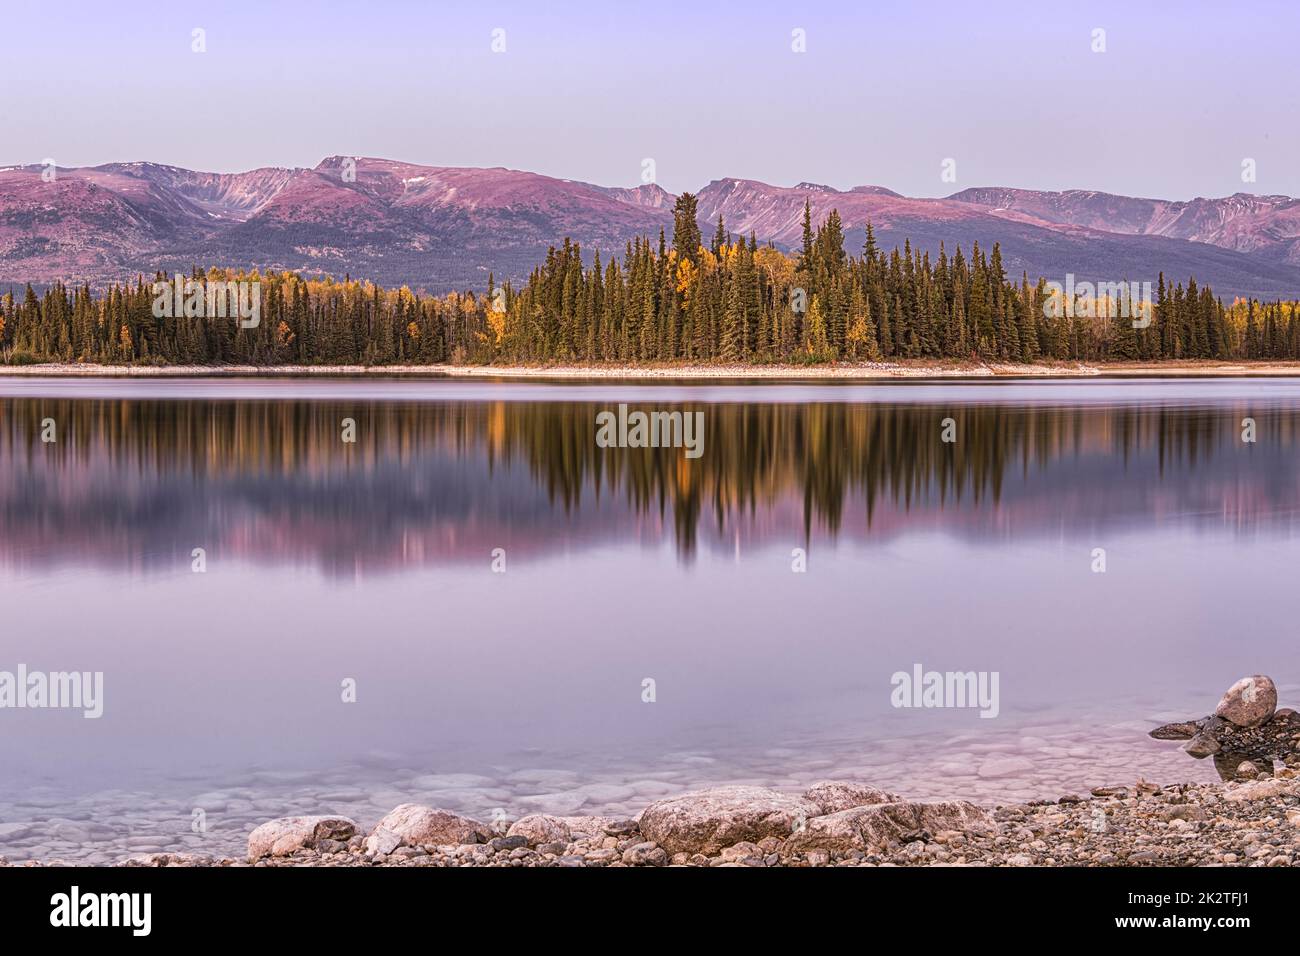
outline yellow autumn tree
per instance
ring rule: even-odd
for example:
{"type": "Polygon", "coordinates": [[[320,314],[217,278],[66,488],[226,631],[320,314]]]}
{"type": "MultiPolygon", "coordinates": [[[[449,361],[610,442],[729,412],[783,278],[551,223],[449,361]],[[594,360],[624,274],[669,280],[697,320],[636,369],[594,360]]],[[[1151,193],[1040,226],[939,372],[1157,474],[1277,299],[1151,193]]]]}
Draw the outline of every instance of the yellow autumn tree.
{"type": "Polygon", "coordinates": [[[682,297],[682,303],[683,309],[689,309],[691,296],[698,276],[698,271],[690,259],[684,258],[676,265],[676,290],[682,297]]]}
{"type": "Polygon", "coordinates": [[[814,295],[810,303],[804,327],[804,349],[807,356],[815,361],[822,361],[832,358],[828,340],[825,319],[818,296],[814,295]]]}
{"type": "Polygon", "coordinates": [[[491,335],[492,344],[496,347],[500,346],[506,333],[507,311],[503,308],[497,309],[490,301],[486,313],[486,319],[491,335]]]}
{"type": "Polygon", "coordinates": [[[285,350],[294,341],[295,336],[287,322],[281,320],[278,324],[276,331],[275,342],[278,349],[285,350]]]}

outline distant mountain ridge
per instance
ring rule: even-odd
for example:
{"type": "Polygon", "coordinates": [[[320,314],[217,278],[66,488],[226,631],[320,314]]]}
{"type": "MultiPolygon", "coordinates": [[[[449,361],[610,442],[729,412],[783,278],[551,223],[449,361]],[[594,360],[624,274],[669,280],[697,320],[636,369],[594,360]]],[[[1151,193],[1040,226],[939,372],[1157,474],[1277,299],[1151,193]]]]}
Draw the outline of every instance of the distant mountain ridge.
{"type": "MultiPolygon", "coordinates": [[[[213,264],[356,276],[437,293],[485,286],[489,272],[518,282],[566,235],[608,260],[636,236],[671,235],[674,196],[656,185],[607,187],[503,168],[434,167],[381,159],[332,156],[311,169],[267,167],[236,174],[207,173],[140,161],[58,170],[51,182],[40,165],[0,168],[0,282],[102,281],[213,264]]],[[[1300,297],[1300,199],[1243,194],[1175,203],[1078,190],[1047,192],[996,187],[969,188],[942,199],[910,198],[883,187],[866,185],[844,190],[807,182],[789,188],[729,177],[712,181],[697,193],[703,235],[711,236],[720,213],[729,231],[792,251],[800,242],[804,201],[818,222],[838,208],[851,251],[858,252],[868,220],[885,250],[909,240],[915,248],[937,254],[941,241],[949,252],[1000,243],[1008,273],[1028,277],[1151,280],[1162,270],[1174,282],[1192,275],[1222,296],[1300,297]]]]}
{"type": "Polygon", "coordinates": [[[1300,200],[1281,195],[1259,195],[1240,193],[1218,199],[1197,198],[1186,202],[1134,198],[1093,191],[1074,190],[1049,192],[992,187],[967,189],[952,195],[951,199],[1027,214],[1053,223],[1076,225],[1125,234],[1162,236],[1201,242],[1248,253],[1257,253],[1300,266],[1300,200]]]}

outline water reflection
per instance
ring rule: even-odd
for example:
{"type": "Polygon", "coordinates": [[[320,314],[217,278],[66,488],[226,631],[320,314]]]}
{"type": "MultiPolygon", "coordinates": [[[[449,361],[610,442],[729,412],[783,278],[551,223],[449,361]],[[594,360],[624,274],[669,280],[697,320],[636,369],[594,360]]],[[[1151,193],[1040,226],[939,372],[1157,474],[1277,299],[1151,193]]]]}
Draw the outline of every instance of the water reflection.
{"type": "Polygon", "coordinates": [[[674,449],[603,449],[595,444],[595,416],[609,401],[144,400],[8,398],[0,402],[0,560],[9,565],[86,563],[122,569],[175,568],[200,543],[212,554],[263,562],[314,564],[333,573],[481,560],[496,546],[512,547],[524,559],[594,543],[672,543],[685,563],[702,547],[739,550],[777,542],[814,546],[846,537],[870,542],[929,527],[969,536],[1062,534],[1112,523],[1134,528],[1177,519],[1245,531],[1291,529],[1300,510],[1295,407],[1285,398],[1145,404],[858,403],[850,401],[652,405],[705,411],[703,456],[693,460],[674,449]],[[1242,419],[1253,418],[1256,442],[1242,442],[1242,419]],[[342,441],[343,420],[355,420],[356,443],[342,441]],[[41,441],[49,419],[59,429],[57,442],[41,441]],[[953,419],[956,441],[940,440],[946,418],[953,419]]]}
{"type": "Polygon", "coordinates": [[[705,785],[742,782],[798,788],[823,778],[859,779],[917,798],[1040,799],[1110,783],[1213,778],[1215,769],[1147,737],[1152,726],[1187,717],[1241,673],[1270,673],[1289,704],[1300,698],[1292,636],[1300,390],[1286,383],[1025,387],[712,389],[348,383],[0,383],[0,594],[7,620],[1,667],[104,672],[104,718],[63,711],[6,711],[0,743],[0,822],[20,824],[0,846],[11,857],[120,856],[146,845],[239,853],[252,825],[285,813],[342,812],[370,825],[398,803],[416,800],[463,811],[638,813],[652,798],[705,785]],[[594,413],[622,402],[653,409],[669,398],[705,414],[704,453],[597,448],[594,413]],[[962,711],[893,708],[890,675],[915,666],[1000,673],[999,719],[962,711]],[[189,832],[192,807],[212,807],[208,836],[189,832]],[[790,549],[808,545],[809,574],[790,574],[790,549]],[[510,574],[487,573],[496,547],[508,549],[510,574]],[[359,704],[340,703],[341,678],[358,679],[359,704]],[[209,574],[189,574],[193,548],[206,548],[209,574]],[[1091,572],[1095,546],[1110,551],[1109,573],[1091,572]],[[646,675],[659,681],[656,706],[641,701],[646,675]],[[940,441],[943,419],[953,418],[957,442],[940,441]],[[356,444],[341,441],[345,418],[356,421],[356,444]],[[1241,441],[1245,417],[1255,419],[1256,442],[1241,441]],[[59,440],[41,441],[51,418],[59,440]]]}

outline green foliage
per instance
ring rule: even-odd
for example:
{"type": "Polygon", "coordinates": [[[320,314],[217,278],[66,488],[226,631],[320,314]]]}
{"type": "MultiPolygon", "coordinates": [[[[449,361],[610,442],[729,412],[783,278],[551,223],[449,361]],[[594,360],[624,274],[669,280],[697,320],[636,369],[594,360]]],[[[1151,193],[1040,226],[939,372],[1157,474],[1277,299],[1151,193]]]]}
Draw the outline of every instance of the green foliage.
{"type": "Polygon", "coordinates": [[[445,363],[821,362],[825,361],[972,360],[1002,362],[1194,359],[1300,359],[1300,311],[1294,303],[1238,303],[1228,308],[1193,280],[1170,287],[1161,275],[1149,324],[1136,328],[1128,317],[1071,314],[1045,308],[1049,295],[1045,281],[1007,280],[1000,248],[940,251],[936,261],[907,244],[886,254],[878,247],[869,224],[861,258],[845,254],[843,224],[834,210],[817,229],[806,205],[802,248],[796,259],[729,233],[720,216],[710,249],[702,248],[695,197],[684,193],[674,206],[675,236],[627,243],[622,260],[590,256],[569,239],[551,249],[520,289],[489,279],[485,296],[463,291],[435,298],[355,280],[309,279],[290,273],[194,272],[193,279],[260,281],[261,322],[249,330],[227,317],[155,318],[151,279],[94,290],[55,284],[39,297],[31,288],[0,296],[0,353],[11,365],[35,361],[204,365],[423,365],[445,363]]]}

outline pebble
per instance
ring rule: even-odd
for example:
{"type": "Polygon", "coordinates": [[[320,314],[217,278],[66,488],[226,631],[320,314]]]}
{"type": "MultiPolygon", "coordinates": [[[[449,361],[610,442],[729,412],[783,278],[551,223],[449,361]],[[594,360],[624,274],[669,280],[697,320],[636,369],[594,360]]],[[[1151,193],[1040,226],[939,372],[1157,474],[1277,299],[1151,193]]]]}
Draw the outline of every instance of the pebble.
{"type": "MultiPolygon", "coordinates": [[[[1159,786],[1143,781],[1081,789],[1091,797],[1073,795],[998,806],[992,812],[993,827],[903,834],[900,841],[868,851],[787,850],[786,839],[770,835],[757,842],[739,841],[710,854],[669,853],[642,833],[635,819],[569,818],[574,839],[533,844],[522,834],[492,837],[486,844],[398,846],[359,833],[347,839],[325,839],[284,856],[258,860],[254,866],[495,866],[527,867],[642,866],[926,866],[931,865],[1048,866],[1183,866],[1248,864],[1272,867],[1292,867],[1300,856],[1300,780],[1280,777],[1246,784],[1181,783],[1159,786]],[[1242,789],[1263,783],[1268,785],[1257,799],[1237,799],[1242,789]]],[[[125,851],[86,850],[66,841],[31,842],[23,856],[7,853],[0,865],[51,865],[61,860],[132,866],[249,866],[242,856],[204,853],[201,835],[189,834],[201,847],[178,851],[159,848],[158,839],[134,835],[120,841],[125,851]]],[[[53,827],[68,827],[67,817],[59,817],[53,827]]],[[[9,834],[25,832],[10,824],[9,834]]]]}

